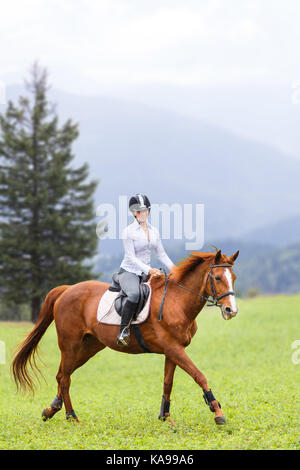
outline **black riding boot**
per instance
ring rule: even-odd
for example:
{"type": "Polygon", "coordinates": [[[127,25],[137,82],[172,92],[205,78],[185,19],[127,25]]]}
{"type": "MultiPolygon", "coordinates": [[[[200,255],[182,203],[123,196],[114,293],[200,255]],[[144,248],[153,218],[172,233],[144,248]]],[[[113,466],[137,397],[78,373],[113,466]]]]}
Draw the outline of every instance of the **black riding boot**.
{"type": "Polygon", "coordinates": [[[130,340],[130,323],[131,319],[133,316],[137,307],[137,303],[130,302],[127,297],[124,302],[124,306],[122,310],[121,322],[119,336],[118,334],[117,344],[119,345],[126,346],[129,344],[130,340]]]}

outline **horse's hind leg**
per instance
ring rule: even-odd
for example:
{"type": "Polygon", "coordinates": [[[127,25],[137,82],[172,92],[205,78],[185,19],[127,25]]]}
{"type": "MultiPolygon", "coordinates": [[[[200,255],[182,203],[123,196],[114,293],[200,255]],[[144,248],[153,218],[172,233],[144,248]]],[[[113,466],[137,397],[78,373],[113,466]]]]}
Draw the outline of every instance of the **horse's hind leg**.
{"type": "Polygon", "coordinates": [[[45,421],[53,417],[55,413],[62,408],[63,402],[65,405],[67,419],[74,418],[78,423],[79,421],[73,409],[69,393],[71,379],[70,377],[73,372],[84,364],[93,356],[106,347],[101,343],[92,335],[86,335],[80,343],[74,344],[66,350],[61,349],[61,363],[56,378],[58,385],[58,391],[56,396],[52,402],[49,409],[47,408],[43,411],[42,416],[45,421]]]}
{"type": "Polygon", "coordinates": [[[42,413],[42,417],[45,422],[47,419],[51,419],[58,411],[60,411],[63,405],[63,401],[61,395],[60,388],[61,368],[61,363],[57,374],[56,379],[58,383],[58,391],[56,396],[52,402],[49,408],[44,409],[42,413]]]}

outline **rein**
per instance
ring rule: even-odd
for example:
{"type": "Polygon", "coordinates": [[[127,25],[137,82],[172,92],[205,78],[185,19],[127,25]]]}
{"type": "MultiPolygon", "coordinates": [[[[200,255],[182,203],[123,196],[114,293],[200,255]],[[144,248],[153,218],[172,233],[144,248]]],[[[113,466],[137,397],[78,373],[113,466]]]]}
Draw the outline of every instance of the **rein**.
{"type": "Polygon", "coordinates": [[[235,295],[235,291],[229,291],[217,297],[217,294],[214,282],[212,269],[218,267],[232,267],[232,264],[211,264],[210,271],[207,276],[204,288],[204,293],[207,286],[208,278],[210,282],[211,294],[212,295],[207,297],[203,295],[193,291],[185,286],[182,285],[171,279],[169,279],[165,269],[161,268],[159,269],[164,273],[165,279],[165,283],[163,295],[159,310],[159,315],[158,313],[159,322],[162,318],[163,306],[167,290],[168,282],[172,282],[178,286],[190,292],[206,301],[211,303],[207,305],[208,307],[215,306],[220,306],[218,301],[226,296],[231,295],[235,295]],[[208,298],[212,296],[212,299],[208,298]]]}

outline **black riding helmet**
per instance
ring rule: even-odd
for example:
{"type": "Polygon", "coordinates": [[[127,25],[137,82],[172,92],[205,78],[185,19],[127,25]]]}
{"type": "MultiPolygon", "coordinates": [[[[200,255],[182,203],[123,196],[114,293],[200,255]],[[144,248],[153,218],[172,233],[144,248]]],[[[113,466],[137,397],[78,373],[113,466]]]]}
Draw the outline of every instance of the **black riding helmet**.
{"type": "Polygon", "coordinates": [[[130,198],[129,203],[129,207],[130,211],[134,214],[134,211],[141,211],[149,209],[149,214],[151,209],[151,204],[147,196],[139,193],[130,198]]]}

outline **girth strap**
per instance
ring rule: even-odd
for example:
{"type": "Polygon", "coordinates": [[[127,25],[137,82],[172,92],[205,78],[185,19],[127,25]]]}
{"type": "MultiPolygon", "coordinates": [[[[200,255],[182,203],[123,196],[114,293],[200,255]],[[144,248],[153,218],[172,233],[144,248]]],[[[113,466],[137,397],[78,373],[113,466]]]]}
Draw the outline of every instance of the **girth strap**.
{"type": "Polygon", "coordinates": [[[130,327],[140,347],[143,349],[145,353],[152,353],[152,352],[147,346],[144,340],[140,329],[138,325],[139,324],[131,324],[130,327]]]}

